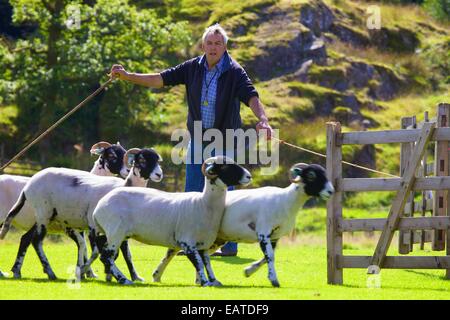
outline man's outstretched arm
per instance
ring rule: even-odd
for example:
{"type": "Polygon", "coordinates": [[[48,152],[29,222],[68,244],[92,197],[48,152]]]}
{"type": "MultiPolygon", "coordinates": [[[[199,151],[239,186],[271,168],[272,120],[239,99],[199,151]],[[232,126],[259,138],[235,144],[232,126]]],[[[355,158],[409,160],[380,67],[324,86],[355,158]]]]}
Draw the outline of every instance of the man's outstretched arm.
{"type": "Polygon", "coordinates": [[[148,74],[130,73],[125,70],[122,65],[114,64],[111,70],[111,76],[118,79],[128,81],[140,85],[153,88],[159,88],[163,87],[163,79],[159,73],[148,74]]]}

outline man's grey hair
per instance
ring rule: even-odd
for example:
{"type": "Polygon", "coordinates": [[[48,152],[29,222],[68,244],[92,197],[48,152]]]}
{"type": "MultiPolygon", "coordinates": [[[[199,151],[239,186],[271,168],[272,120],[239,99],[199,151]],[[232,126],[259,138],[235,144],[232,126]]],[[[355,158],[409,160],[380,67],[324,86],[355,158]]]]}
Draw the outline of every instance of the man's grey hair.
{"type": "Polygon", "coordinates": [[[209,26],[211,27],[206,28],[204,33],[203,34],[202,39],[202,43],[204,43],[206,39],[207,36],[212,33],[213,34],[221,34],[223,38],[224,44],[227,44],[228,40],[228,37],[225,31],[220,25],[221,24],[216,23],[216,24],[209,26]]]}

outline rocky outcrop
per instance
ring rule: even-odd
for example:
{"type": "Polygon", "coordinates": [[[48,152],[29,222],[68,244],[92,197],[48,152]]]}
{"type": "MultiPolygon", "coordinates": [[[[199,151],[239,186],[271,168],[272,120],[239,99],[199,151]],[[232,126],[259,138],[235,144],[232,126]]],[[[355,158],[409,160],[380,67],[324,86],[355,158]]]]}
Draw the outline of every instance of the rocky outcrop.
{"type": "Polygon", "coordinates": [[[322,32],[325,32],[329,30],[335,20],[333,13],[323,1],[311,1],[311,3],[306,4],[301,7],[300,14],[300,22],[314,32],[315,36],[320,36],[322,32]]]}
{"type": "Polygon", "coordinates": [[[368,86],[369,82],[373,77],[376,69],[372,66],[365,63],[359,62],[351,62],[349,67],[347,69],[347,75],[349,82],[349,86],[357,88],[362,88],[368,86]]]}
{"type": "Polygon", "coordinates": [[[354,46],[358,46],[363,47],[370,45],[370,39],[363,33],[357,30],[340,23],[336,23],[331,26],[330,32],[337,36],[342,42],[348,43],[354,46]]]}
{"type": "Polygon", "coordinates": [[[395,28],[389,28],[383,27],[378,30],[369,30],[370,40],[371,44],[383,50],[389,50],[402,53],[410,52],[414,52],[420,43],[417,34],[413,31],[403,28],[399,27],[395,28]]]}
{"type": "Polygon", "coordinates": [[[257,43],[258,47],[263,54],[259,55],[250,61],[246,63],[246,68],[259,79],[264,81],[290,73],[294,72],[301,68],[304,62],[311,60],[315,63],[320,65],[325,63],[327,58],[326,47],[323,41],[315,38],[311,31],[299,30],[285,30],[285,36],[283,40],[277,39],[263,38],[257,43]]]}
{"type": "Polygon", "coordinates": [[[374,65],[376,72],[374,78],[378,84],[377,86],[371,87],[369,91],[369,95],[374,98],[382,100],[388,100],[392,99],[399,94],[404,87],[406,87],[407,83],[405,79],[397,74],[391,69],[387,67],[379,65],[374,65]]]}

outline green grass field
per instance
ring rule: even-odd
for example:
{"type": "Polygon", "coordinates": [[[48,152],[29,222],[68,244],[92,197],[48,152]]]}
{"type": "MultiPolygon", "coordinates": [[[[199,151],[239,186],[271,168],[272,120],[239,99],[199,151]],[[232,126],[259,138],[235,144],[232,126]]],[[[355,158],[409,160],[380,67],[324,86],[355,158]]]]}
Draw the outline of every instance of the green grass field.
{"type": "MultiPolygon", "coordinates": [[[[0,279],[0,299],[153,299],[176,300],[180,299],[201,300],[232,299],[245,300],[284,299],[282,300],[356,299],[450,299],[450,281],[444,279],[445,270],[381,270],[381,288],[368,288],[366,270],[360,269],[344,270],[344,286],[334,286],[326,284],[326,255],[325,238],[321,236],[310,236],[298,239],[293,243],[284,239],[277,249],[276,260],[276,267],[281,288],[272,288],[267,278],[267,268],[264,267],[251,277],[245,278],[242,270],[253,261],[261,257],[259,246],[255,244],[240,244],[238,257],[213,257],[212,262],[217,278],[225,285],[220,288],[203,288],[194,284],[194,269],[186,257],[177,256],[168,267],[161,283],[156,284],[151,282],[151,273],[165,252],[164,248],[148,246],[132,241],[131,246],[136,268],[140,274],[147,281],[130,286],[121,286],[114,281],[110,283],[105,283],[102,263],[98,260],[94,265],[94,271],[99,275],[99,279],[83,281],[78,287],[69,281],[73,276],[76,248],[74,244],[65,240],[57,243],[47,240],[45,247],[50,262],[59,280],[52,282],[48,281],[34,251],[30,248],[22,272],[23,280],[11,279],[11,272],[6,278],[0,279]]],[[[12,265],[18,246],[10,239],[0,245],[0,269],[6,273],[12,265]]],[[[346,255],[370,255],[374,252],[366,243],[360,241],[344,247],[346,255]]],[[[119,256],[118,266],[128,275],[124,260],[119,256]]],[[[423,251],[419,254],[431,255],[431,252],[423,251]]]]}

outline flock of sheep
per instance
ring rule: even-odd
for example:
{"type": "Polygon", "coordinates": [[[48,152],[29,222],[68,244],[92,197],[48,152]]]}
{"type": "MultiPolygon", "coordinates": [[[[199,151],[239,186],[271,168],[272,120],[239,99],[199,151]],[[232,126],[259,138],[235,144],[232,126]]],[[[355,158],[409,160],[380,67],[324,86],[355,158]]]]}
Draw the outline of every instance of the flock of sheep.
{"type": "Polygon", "coordinates": [[[228,186],[247,186],[251,181],[251,174],[231,159],[223,156],[209,158],[201,165],[205,179],[204,192],[171,193],[145,187],[149,179],[157,183],[162,180],[161,157],[155,150],[134,148],[127,151],[119,143],[112,145],[106,142],[100,142],[91,147],[91,153],[99,156],[90,172],[63,168],[46,168],[30,178],[10,175],[0,175],[0,240],[5,237],[12,223],[17,228],[27,231],[21,238],[16,260],[12,268],[14,278],[20,278],[23,261],[28,247],[32,244],[49,279],[56,279],[42,246],[46,234],[64,232],[77,243],[78,251],[76,267],[78,278],[96,277],[90,266],[99,255],[105,267],[106,280],[111,281],[113,276],[120,284],[131,284],[135,281],[143,281],[134,268],[127,239],[132,238],[147,244],[168,247],[167,253],[153,273],[153,281],[159,282],[166,267],[179,250],[183,250],[196,269],[196,283],[205,286],[220,286],[211,266],[209,254],[227,241],[259,243],[265,257],[245,269],[245,276],[250,276],[264,264],[268,263],[268,277],[273,286],[279,286],[274,264],[274,251],[277,241],[293,229],[297,213],[307,199],[312,196],[328,199],[334,191],[332,184],[327,180],[325,170],[319,165],[296,164],[291,168],[289,178],[291,183],[287,188],[268,187],[227,191],[228,186]],[[131,281],[119,270],[115,263],[120,248],[129,270],[131,281]],[[89,258],[84,234],[87,229],[92,252],[89,258]]]}

